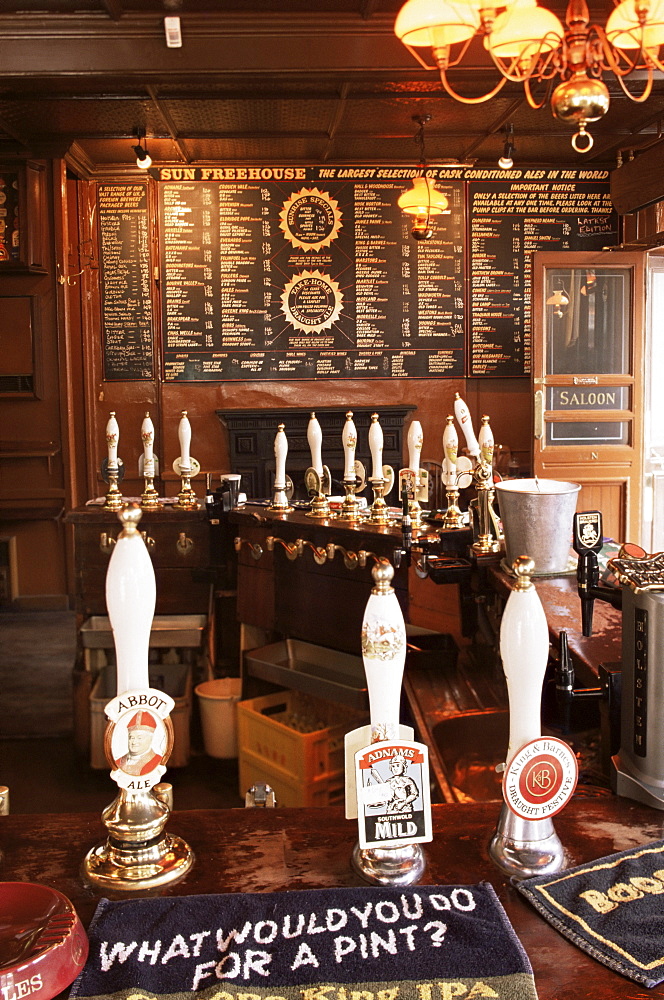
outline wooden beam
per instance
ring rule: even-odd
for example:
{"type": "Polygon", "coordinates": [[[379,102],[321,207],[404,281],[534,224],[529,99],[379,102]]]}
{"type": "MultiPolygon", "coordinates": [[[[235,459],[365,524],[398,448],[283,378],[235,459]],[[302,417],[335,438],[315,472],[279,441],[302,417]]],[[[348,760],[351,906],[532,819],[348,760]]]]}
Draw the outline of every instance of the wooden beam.
{"type": "Polygon", "coordinates": [[[646,150],[633,160],[627,162],[612,172],[610,179],[610,191],[613,205],[620,214],[630,214],[660,201],[664,200],[664,140],[646,150]]]}

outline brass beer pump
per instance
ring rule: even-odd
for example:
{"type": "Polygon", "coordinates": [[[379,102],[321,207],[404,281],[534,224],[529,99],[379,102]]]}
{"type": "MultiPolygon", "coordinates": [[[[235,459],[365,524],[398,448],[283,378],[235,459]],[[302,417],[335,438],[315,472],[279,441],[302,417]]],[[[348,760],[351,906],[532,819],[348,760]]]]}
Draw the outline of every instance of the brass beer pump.
{"type": "Polygon", "coordinates": [[[106,577],[106,601],[116,649],[117,695],[104,709],[110,721],[105,734],[105,750],[112,776],[119,788],[117,798],[101,813],[109,838],[90,850],[83,861],[83,872],[89,882],[107,891],[144,891],[172,883],[186,874],[195,860],[192,851],[182,839],[164,832],[170,812],[167,794],[171,787],[160,783],[173,744],[173,727],[169,716],[175,703],[169,695],[150,687],[148,671],[149,642],[156,600],[156,586],[153,566],[138,527],[142,514],[141,508],[134,504],[123,509],[118,516],[124,526],[113,549],[106,577]]]}

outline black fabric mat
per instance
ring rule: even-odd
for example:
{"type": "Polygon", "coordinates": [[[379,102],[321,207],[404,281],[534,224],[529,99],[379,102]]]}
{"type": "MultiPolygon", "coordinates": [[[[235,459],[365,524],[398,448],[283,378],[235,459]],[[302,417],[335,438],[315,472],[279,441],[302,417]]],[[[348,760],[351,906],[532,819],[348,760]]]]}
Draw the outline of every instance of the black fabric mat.
{"type": "Polygon", "coordinates": [[[436,1000],[443,995],[499,996],[502,1000],[537,1000],[530,963],[489,883],[466,886],[328,889],[276,893],[210,895],[100,902],[89,929],[90,947],[88,962],[69,995],[78,998],[184,998],[192,995],[227,1000],[394,1000],[436,1000]]]}
{"type": "Polygon", "coordinates": [[[664,980],[664,840],[611,855],[551,876],[539,876],[519,882],[516,887],[560,933],[602,963],[629,978],[652,988],[664,980]]]}

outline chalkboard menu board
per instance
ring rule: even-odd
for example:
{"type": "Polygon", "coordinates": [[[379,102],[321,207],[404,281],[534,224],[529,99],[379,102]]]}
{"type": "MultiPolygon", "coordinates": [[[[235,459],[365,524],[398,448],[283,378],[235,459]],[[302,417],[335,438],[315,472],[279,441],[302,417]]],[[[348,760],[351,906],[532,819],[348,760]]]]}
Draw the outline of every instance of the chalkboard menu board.
{"type": "Polygon", "coordinates": [[[468,190],[470,293],[470,375],[521,375],[531,372],[531,301],[532,255],[533,251],[595,251],[618,242],[618,218],[612,207],[607,181],[600,179],[607,171],[559,170],[529,170],[504,182],[469,183],[468,190]]]}
{"type": "MultiPolygon", "coordinates": [[[[151,172],[158,183],[162,355],[165,381],[209,381],[266,379],[485,376],[522,376],[531,373],[531,254],[537,250],[595,250],[618,244],[618,218],[610,202],[608,171],[577,169],[498,169],[427,167],[427,173],[448,199],[449,212],[433,218],[433,239],[419,242],[411,237],[411,220],[398,209],[397,200],[419,172],[417,167],[215,167],[162,167],[151,172]]],[[[105,378],[140,379],[153,377],[147,194],[145,184],[100,184],[99,190],[105,378]]]]}
{"type": "Polygon", "coordinates": [[[159,193],[162,272],[162,311],[165,380],[273,379],[463,375],[465,367],[463,282],[465,243],[463,185],[454,181],[437,184],[449,200],[449,214],[437,216],[433,239],[418,243],[411,238],[411,223],[395,204],[417,169],[343,168],[163,168],[159,193]]]}
{"type": "Polygon", "coordinates": [[[102,270],[102,318],[105,380],[147,380],[153,378],[153,353],[149,245],[149,223],[147,205],[147,187],[145,183],[99,184],[97,193],[100,251],[102,270]]]}

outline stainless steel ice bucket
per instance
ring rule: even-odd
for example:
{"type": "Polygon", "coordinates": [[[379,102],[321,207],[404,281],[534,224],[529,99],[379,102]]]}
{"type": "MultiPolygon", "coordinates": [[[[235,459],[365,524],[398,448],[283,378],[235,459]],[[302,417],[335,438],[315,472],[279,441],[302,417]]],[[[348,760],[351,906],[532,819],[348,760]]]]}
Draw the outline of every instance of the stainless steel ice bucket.
{"type": "Polygon", "coordinates": [[[535,561],[535,576],[561,573],[568,569],[572,537],[573,521],[580,485],[574,483],[535,478],[510,480],[495,484],[505,539],[507,563],[510,567],[519,555],[528,555],[535,561]]]}

